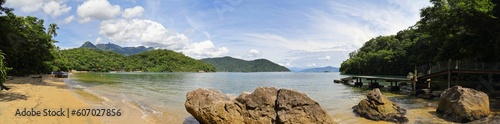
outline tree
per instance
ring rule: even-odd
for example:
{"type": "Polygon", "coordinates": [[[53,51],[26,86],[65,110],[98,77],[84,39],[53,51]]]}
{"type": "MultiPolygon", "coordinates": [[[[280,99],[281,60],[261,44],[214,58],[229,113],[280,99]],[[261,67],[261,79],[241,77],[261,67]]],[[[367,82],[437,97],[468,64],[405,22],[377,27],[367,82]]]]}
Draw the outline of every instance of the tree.
{"type": "Polygon", "coordinates": [[[48,32],[47,33],[52,36],[54,37],[58,36],[57,35],[56,29],[57,30],[60,28],[56,25],[58,24],[53,23],[49,25],[48,32]]]}
{"type": "Polygon", "coordinates": [[[357,54],[350,54],[350,58],[343,62],[341,66],[340,71],[345,74],[393,75],[403,75],[412,70],[412,67],[431,63],[446,61],[450,59],[457,60],[463,60],[485,62],[495,62],[500,61],[500,29],[500,18],[500,10],[499,1],[483,0],[431,0],[432,6],[421,9],[420,15],[421,19],[413,26],[405,30],[398,32],[395,37],[387,36],[377,37],[366,42],[357,52],[357,54]]]}
{"type": "Polygon", "coordinates": [[[0,91],[4,89],[8,90],[11,89],[7,87],[2,84],[6,81],[7,74],[7,70],[8,72],[9,68],[7,68],[4,61],[5,57],[4,58],[4,54],[0,49],[0,91]]]}
{"type": "MultiPolygon", "coordinates": [[[[60,28],[56,25],[58,24],[53,23],[51,25],[50,23],[47,33],[48,34],[51,36],[56,37],[57,35],[56,29],[57,30],[60,28]]],[[[53,40],[54,43],[57,43],[57,41],[53,40]]]]}
{"type": "Polygon", "coordinates": [[[14,10],[12,8],[4,7],[2,6],[4,5],[6,1],[4,0],[0,0],[0,14],[2,14],[2,12],[5,13],[10,13],[10,12],[14,10]]]}
{"type": "Polygon", "coordinates": [[[417,22],[418,32],[429,34],[431,41],[429,45],[430,49],[434,49],[437,53],[436,60],[443,61],[450,59],[465,59],[475,61],[499,61],[500,57],[493,57],[500,54],[497,48],[492,47],[499,45],[495,38],[497,37],[499,24],[496,23],[498,19],[494,15],[494,9],[496,5],[489,0],[438,0],[431,0],[434,6],[427,7],[421,10],[421,20],[417,22]]]}

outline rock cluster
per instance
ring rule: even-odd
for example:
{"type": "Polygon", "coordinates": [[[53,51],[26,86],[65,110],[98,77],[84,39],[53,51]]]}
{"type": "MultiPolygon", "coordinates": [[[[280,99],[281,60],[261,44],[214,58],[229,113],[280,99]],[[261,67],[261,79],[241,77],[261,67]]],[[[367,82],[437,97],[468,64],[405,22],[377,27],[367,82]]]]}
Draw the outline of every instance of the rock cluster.
{"type": "Polygon", "coordinates": [[[359,104],[352,107],[353,111],[354,112],[360,116],[373,120],[380,121],[380,120],[393,122],[400,123],[406,123],[410,120],[407,118],[403,116],[407,113],[405,109],[401,108],[397,105],[383,96],[378,88],[374,88],[367,96],[367,99],[363,99],[363,100],[359,102],[359,104]]]}
{"type": "Polygon", "coordinates": [[[316,102],[304,94],[296,91],[285,89],[278,89],[271,87],[259,87],[252,93],[244,93],[236,98],[231,98],[216,90],[200,88],[187,93],[187,99],[185,103],[185,106],[188,112],[201,123],[233,124],[248,123],[256,124],[283,123],[289,124],[294,123],[334,123],[326,111],[316,102]]]}
{"type": "Polygon", "coordinates": [[[491,111],[490,110],[489,100],[488,95],[482,92],[478,91],[468,88],[463,88],[459,86],[455,86],[442,93],[436,112],[442,117],[451,121],[459,122],[464,123],[472,121],[481,119],[490,115],[491,111]]]}

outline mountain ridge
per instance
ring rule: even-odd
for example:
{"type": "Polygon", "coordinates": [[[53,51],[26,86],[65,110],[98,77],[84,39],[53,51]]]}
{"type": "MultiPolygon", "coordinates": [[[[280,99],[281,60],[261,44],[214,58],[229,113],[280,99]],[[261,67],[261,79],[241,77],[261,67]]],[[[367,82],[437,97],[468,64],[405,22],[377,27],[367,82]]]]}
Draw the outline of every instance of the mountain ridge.
{"type": "Polygon", "coordinates": [[[116,44],[111,43],[105,44],[97,44],[95,45],[88,41],[87,41],[78,48],[80,48],[95,49],[107,51],[113,51],[119,53],[123,55],[132,55],[137,54],[143,52],[154,50],[154,48],[152,47],[139,46],[137,47],[122,47],[116,44]]]}
{"type": "Polygon", "coordinates": [[[226,55],[226,57],[213,58],[209,58],[201,59],[201,61],[211,64],[215,67],[217,71],[222,72],[289,72],[291,71],[287,68],[270,61],[266,59],[257,59],[249,61],[230,57],[226,55]]]}

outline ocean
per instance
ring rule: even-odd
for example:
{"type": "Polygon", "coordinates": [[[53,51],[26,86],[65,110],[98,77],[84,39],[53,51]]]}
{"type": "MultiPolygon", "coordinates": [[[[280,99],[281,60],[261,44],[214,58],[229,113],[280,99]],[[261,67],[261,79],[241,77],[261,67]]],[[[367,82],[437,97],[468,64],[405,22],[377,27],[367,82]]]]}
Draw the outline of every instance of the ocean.
{"type": "MultiPolygon", "coordinates": [[[[332,117],[336,121],[342,123],[389,123],[387,122],[377,122],[358,117],[352,112],[352,106],[357,105],[365,96],[370,90],[352,87],[341,84],[333,83],[333,79],[339,79],[347,76],[337,72],[329,73],[305,73],[283,72],[238,73],[227,73],[223,72],[211,73],[147,73],[119,72],[117,73],[74,73],[65,81],[71,88],[81,89],[104,100],[102,104],[114,107],[125,105],[134,106],[142,112],[144,119],[153,119],[157,122],[162,122],[183,123],[187,118],[189,121],[190,114],[185,110],[184,103],[186,99],[186,93],[197,88],[211,88],[219,90],[225,94],[237,96],[243,92],[252,92],[258,87],[271,87],[292,89],[306,94],[311,98],[319,103],[332,117]]],[[[410,123],[442,123],[446,121],[436,117],[434,112],[437,105],[437,100],[424,100],[406,95],[401,95],[384,92],[387,97],[395,103],[408,110],[406,116],[410,119],[410,123]]]]}

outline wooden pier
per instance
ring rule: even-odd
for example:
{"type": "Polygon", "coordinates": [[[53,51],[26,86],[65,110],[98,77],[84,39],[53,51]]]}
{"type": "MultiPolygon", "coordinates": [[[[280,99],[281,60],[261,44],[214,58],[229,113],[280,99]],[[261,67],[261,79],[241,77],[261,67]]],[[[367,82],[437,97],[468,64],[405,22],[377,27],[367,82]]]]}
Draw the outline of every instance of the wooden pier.
{"type": "Polygon", "coordinates": [[[390,83],[389,90],[394,91],[399,91],[399,87],[398,83],[401,82],[410,82],[411,80],[412,79],[404,78],[385,77],[371,76],[352,76],[348,77],[340,79],[342,83],[346,84],[347,85],[352,85],[356,87],[360,87],[360,88],[365,86],[371,89],[376,88],[381,88],[386,86],[380,84],[379,81],[382,80],[383,80],[390,83]],[[367,80],[366,85],[363,81],[362,83],[363,79],[367,80]]]}
{"type": "Polygon", "coordinates": [[[481,88],[486,88],[487,93],[499,94],[500,90],[498,87],[500,84],[498,80],[500,77],[500,62],[474,62],[459,60],[450,60],[446,62],[440,62],[432,64],[426,65],[416,66],[415,70],[420,73],[416,73],[418,78],[417,80],[426,81],[429,89],[432,88],[430,84],[432,78],[446,77],[447,81],[447,87],[449,88],[454,85],[458,85],[458,82],[468,83],[472,83],[477,82],[477,87],[474,88],[477,90],[481,90],[481,88]],[[460,79],[462,77],[476,78],[473,80],[469,79],[465,81],[460,79]],[[494,79],[497,79],[496,83],[494,79]],[[456,84],[452,84],[453,81],[456,84]]]}
{"type": "Polygon", "coordinates": [[[433,90],[443,90],[442,88],[436,87],[439,85],[431,85],[432,79],[447,79],[447,88],[458,85],[459,81],[463,85],[478,85],[475,87],[471,87],[485,92],[494,96],[500,96],[500,62],[475,62],[455,60],[451,60],[444,62],[440,62],[426,65],[416,66],[412,74],[414,75],[409,75],[408,78],[395,78],[375,76],[352,76],[336,80],[337,84],[339,82],[357,87],[367,87],[371,89],[385,87],[377,81],[384,80],[390,83],[389,90],[392,91],[399,91],[401,88],[398,83],[403,82],[410,82],[411,86],[406,88],[411,88],[406,90],[411,90],[411,94],[417,95],[422,94],[425,99],[425,97],[432,98],[436,96],[436,94],[432,95],[433,90]],[[363,78],[366,82],[363,82],[363,78]],[[456,82],[453,85],[452,82],[456,82]]]}

